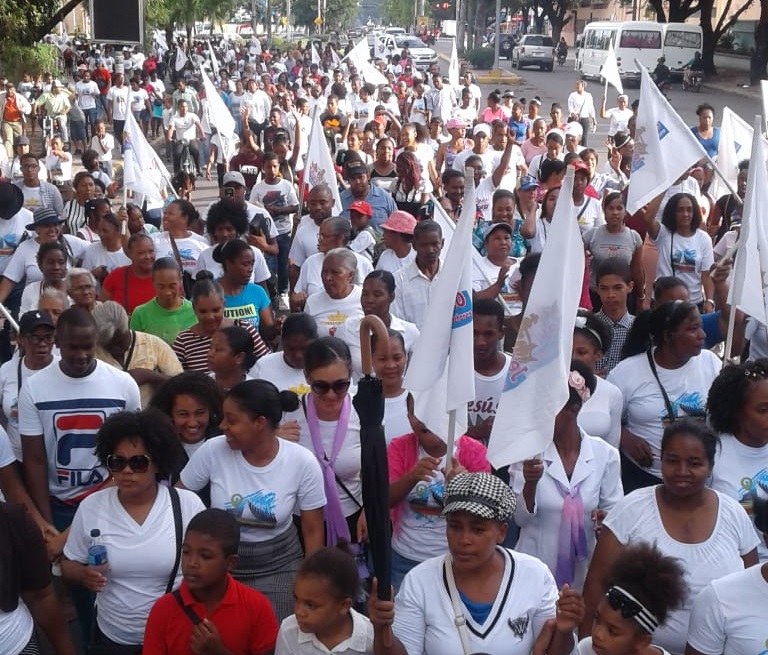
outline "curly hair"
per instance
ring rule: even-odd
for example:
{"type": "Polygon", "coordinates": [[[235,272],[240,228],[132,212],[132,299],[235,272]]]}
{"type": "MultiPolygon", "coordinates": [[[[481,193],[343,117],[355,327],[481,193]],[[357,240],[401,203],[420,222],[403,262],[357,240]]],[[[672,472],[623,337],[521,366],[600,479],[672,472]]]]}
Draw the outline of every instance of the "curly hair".
{"type": "Polygon", "coordinates": [[[739,430],[740,419],[750,387],[768,379],[768,359],[763,358],[738,365],[725,366],[712,383],[709,390],[707,401],[707,412],[709,423],[716,432],[734,434],[739,430]]]}
{"type": "Polygon", "coordinates": [[[358,593],[360,580],[356,561],[351,554],[345,541],[340,540],[335,547],[325,547],[315,552],[304,560],[298,572],[297,577],[305,576],[325,579],[328,583],[329,591],[335,599],[355,599],[358,593]]]}
{"type": "Polygon", "coordinates": [[[204,373],[197,371],[187,371],[170,378],[157,389],[150,402],[150,406],[158,410],[167,416],[171,418],[176,397],[182,395],[188,395],[207,407],[209,414],[209,430],[217,427],[221,421],[222,415],[223,393],[213,378],[204,373]]]}
{"type": "Polygon", "coordinates": [[[665,555],[654,545],[642,542],[624,546],[613,564],[606,579],[607,583],[606,587],[619,586],[636,598],[663,624],[671,611],[683,606],[688,594],[687,586],[684,579],[684,569],[677,559],[665,555]]]}
{"type": "Polygon", "coordinates": [[[230,223],[234,229],[237,236],[240,237],[248,230],[248,214],[246,206],[244,204],[233,199],[226,198],[213,203],[208,211],[206,223],[206,232],[213,237],[218,227],[227,223],[230,223]]]}
{"type": "Polygon", "coordinates": [[[134,441],[140,439],[157,470],[157,480],[168,479],[172,473],[176,464],[182,456],[182,447],[170,418],[155,408],[150,408],[140,411],[122,411],[109,416],[104,422],[97,433],[95,453],[105,467],[107,458],[114,453],[115,448],[123,441],[134,441]]]}
{"type": "Polygon", "coordinates": [[[689,193],[678,193],[671,196],[668,201],[663,210],[661,223],[672,233],[677,232],[677,221],[676,216],[677,208],[681,200],[686,198],[692,203],[693,215],[691,225],[691,229],[695,232],[700,226],[703,220],[700,206],[695,196],[689,193]]]}

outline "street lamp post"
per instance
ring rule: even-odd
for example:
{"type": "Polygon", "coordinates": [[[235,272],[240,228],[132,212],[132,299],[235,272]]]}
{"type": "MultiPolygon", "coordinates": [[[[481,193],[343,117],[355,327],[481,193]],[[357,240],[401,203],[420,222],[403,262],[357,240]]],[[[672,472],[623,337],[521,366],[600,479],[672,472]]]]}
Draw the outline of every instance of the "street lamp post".
{"type": "Polygon", "coordinates": [[[494,47],[494,66],[493,64],[494,71],[500,71],[500,37],[501,31],[500,27],[501,11],[501,0],[496,0],[496,4],[495,9],[496,13],[494,47]]]}

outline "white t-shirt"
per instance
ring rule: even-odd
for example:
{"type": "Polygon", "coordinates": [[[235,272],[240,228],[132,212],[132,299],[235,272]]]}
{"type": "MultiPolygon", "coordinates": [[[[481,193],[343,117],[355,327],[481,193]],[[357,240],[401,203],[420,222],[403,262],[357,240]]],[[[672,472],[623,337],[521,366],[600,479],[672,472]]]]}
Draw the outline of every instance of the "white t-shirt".
{"type": "Polygon", "coordinates": [[[146,109],[146,104],[149,99],[149,97],[145,89],[140,88],[135,91],[131,90],[130,95],[130,107],[132,112],[137,113],[146,109]]]}
{"type": "MultiPolygon", "coordinates": [[[[582,640],[578,643],[574,652],[574,655],[597,655],[592,645],[592,637],[590,636],[582,640]]],[[[659,655],[670,655],[670,653],[664,649],[651,643],[651,647],[655,648],[659,653],[659,655]]]]}
{"type": "MultiPolygon", "coordinates": [[[[761,485],[764,489],[768,479],[768,444],[758,448],[745,445],[729,434],[721,434],[710,483],[711,488],[737,500],[745,510],[749,516],[753,517],[755,495],[761,485]]],[[[761,561],[768,561],[768,549],[765,542],[765,536],[755,529],[760,541],[758,551],[761,561]]]]}
{"type": "Polygon", "coordinates": [[[605,221],[600,201],[589,196],[585,196],[584,201],[579,205],[574,207],[573,211],[582,234],[591,228],[598,227],[605,224],[605,221]]]}
{"type": "Polygon", "coordinates": [[[126,120],[129,103],[130,88],[125,86],[119,87],[112,85],[107,93],[107,99],[112,102],[112,116],[113,120],[126,120]]]}
{"type": "MultiPolygon", "coordinates": [[[[255,200],[266,206],[275,206],[280,207],[295,206],[299,204],[298,199],[294,185],[287,180],[283,179],[279,179],[277,184],[268,184],[262,181],[253,186],[251,192],[250,199],[255,200]]],[[[277,216],[272,216],[279,234],[288,234],[292,229],[292,214],[281,214],[277,216]]]]}
{"type": "MultiPolygon", "coordinates": [[[[492,376],[487,376],[474,372],[475,384],[475,399],[468,403],[467,428],[478,425],[488,418],[495,417],[499,401],[504,387],[504,383],[511,360],[511,354],[504,353],[504,363],[499,372],[492,376]]],[[[482,445],[487,446],[487,442],[482,445]]]]}
{"type": "MultiPolygon", "coordinates": [[[[642,353],[622,361],[608,374],[608,381],[618,387],[623,396],[622,423],[630,432],[646,441],[650,447],[654,463],[644,471],[661,479],[660,460],[661,438],[665,427],[663,421],[667,414],[664,398],[650,367],[646,353],[642,353]]],[[[720,360],[710,351],[704,350],[697,356],[692,358],[683,366],[677,369],[666,369],[656,364],[657,373],[671,403],[676,416],[690,415],[703,417],[709,388],[722,367],[720,360]]]]}
{"type": "MultiPolygon", "coordinates": [[[[189,232],[189,236],[179,239],[175,239],[176,244],[182,264],[184,270],[190,272],[193,276],[196,270],[197,260],[200,256],[209,246],[205,238],[193,232],[189,232]]],[[[162,257],[169,257],[176,260],[168,232],[163,231],[154,233],[150,235],[154,243],[156,260],[162,257]]]]}
{"type": "Polygon", "coordinates": [[[351,608],[349,612],[353,624],[351,636],[340,642],[330,650],[322,644],[314,633],[305,633],[300,629],[295,614],[290,615],[282,621],[277,637],[275,648],[275,655],[331,655],[367,655],[373,653],[374,631],[370,619],[351,608]]]}
{"type": "Polygon", "coordinates": [[[173,138],[178,141],[185,140],[191,141],[198,138],[198,126],[202,132],[202,126],[200,120],[196,114],[187,112],[184,116],[179,115],[178,113],[174,114],[171,120],[171,126],[174,131],[173,138]]]}
{"type": "Polygon", "coordinates": [[[34,621],[29,610],[21,599],[13,612],[6,613],[0,610],[0,633],[3,637],[3,647],[5,652],[10,653],[20,653],[31,639],[34,629],[34,621]]]}
{"type": "Polygon", "coordinates": [[[563,490],[580,496],[583,504],[583,521],[588,555],[585,559],[575,561],[573,588],[582,590],[590,560],[596,544],[596,536],[591,518],[592,511],[600,509],[610,512],[623,496],[618,450],[599,438],[582,433],[581,447],[570,478],[566,473],[560,456],[554,442],[550,442],[543,454],[544,472],[536,487],[533,512],[529,512],[522,494],[525,482],[522,472],[522,463],[517,463],[510,467],[510,482],[517,499],[515,521],[521,530],[515,550],[540,558],[555,574],[558,558],[559,535],[564,499],[563,490]]]}
{"type": "MultiPolygon", "coordinates": [[[[474,292],[483,291],[487,289],[497,281],[501,267],[491,262],[486,256],[482,258],[473,258],[472,275],[472,288],[474,292]]],[[[515,259],[506,276],[500,292],[511,315],[519,314],[522,310],[522,300],[519,294],[515,289],[515,282],[520,279],[519,268],[521,260],[515,259]]]]}
{"type": "Polygon", "coordinates": [[[18,403],[19,430],[23,440],[26,436],[43,435],[48,467],[48,484],[50,495],[61,500],[75,500],[107,480],[108,474],[94,453],[97,432],[106,418],[120,411],[133,411],[141,409],[139,387],[129,374],[97,360],[93,373],[81,378],[74,378],[64,374],[59,365],[50,366],[36,373],[34,384],[23,385],[18,403]]]}
{"type": "MultiPolygon", "coordinates": [[[[343,443],[333,467],[337,479],[336,487],[344,516],[350,516],[359,510],[362,504],[361,465],[360,420],[355,409],[351,407],[346,431],[343,443]],[[338,480],[342,481],[347,490],[343,489],[338,480]]],[[[330,460],[337,425],[338,421],[327,421],[319,420],[319,431],[324,452],[330,460]]],[[[301,409],[293,415],[299,423],[300,432],[299,443],[315,458],[314,451],[305,413],[301,409]]]]}
{"type": "Polygon", "coordinates": [[[342,299],[331,299],[324,290],[309,296],[306,302],[304,311],[315,319],[320,334],[324,336],[334,336],[337,329],[348,319],[355,316],[362,317],[363,311],[360,304],[361,290],[360,286],[353,286],[349,295],[342,299]]]}
{"type": "MultiPolygon", "coordinates": [[[[2,400],[2,407],[3,413],[7,420],[6,426],[8,438],[15,460],[22,461],[22,453],[19,429],[18,398],[18,381],[20,373],[22,388],[32,376],[45,369],[33,370],[28,368],[23,361],[19,362],[20,357],[17,349],[9,361],[0,366],[0,393],[2,400]]],[[[54,365],[60,357],[54,354],[52,362],[49,366],[54,365]]]]}
{"type": "Polygon", "coordinates": [[[101,242],[97,241],[88,245],[83,256],[82,267],[91,270],[100,266],[106,266],[108,273],[116,268],[130,265],[131,261],[124,253],[122,247],[115,251],[111,252],[106,250],[101,242]]]}
{"type": "MultiPolygon", "coordinates": [[[[8,279],[16,283],[23,281],[27,284],[42,280],[42,273],[37,263],[37,255],[40,245],[36,238],[30,238],[20,243],[7,265],[3,274],[8,279]]],[[[81,260],[89,243],[73,235],[65,234],[63,237],[70,249],[75,260],[81,260]]]]}
{"type": "Polygon", "coordinates": [[[257,467],[248,463],[240,451],[231,449],[223,435],[208,440],[197,450],[181,473],[180,480],[187,489],[200,490],[210,482],[211,506],[226,510],[239,521],[242,541],[259,542],[273,539],[291,528],[294,512],[318,509],[326,505],[321,468],[313,455],[300,445],[278,438],[278,451],[274,459],[265,466],[257,467]]]}
{"type": "Polygon", "coordinates": [[[100,91],[96,82],[92,80],[87,82],[83,81],[78,81],[75,85],[75,93],[77,97],[77,102],[81,109],[86,110],[91,109],[96,107],[96,98],[100,95],[100,91]]]}
{"type": "MultiPolygon", "coordinates": [[[[324,289],[322,282],[322,267],[325,254],[318,252],[308,257],[301,266],[299,276],[294,289],[295,293],[305,293],[309,296],[319,292],[324,289]]],[[[357,260],[357,270],[354,282],[357,285],[361,285],[367,275],[373,271],[373,267],[369,259],[355,252],[353,252],[357,260]]]]}
{"type": "Polygon", "coordinates": [[[656,277],[669,276],[673,275],[683,280],[688,288],[691,303],[698,304],[704,299],[703,295],[701,277],[702,272],[709,271],[714,262],[712,241],[708,234],[699,228],[692,236],[683,236],[671,233],[664,225],[660,223],[658,235],[654,241],[658,250],[658,257],[656,269],[656,277]]]}
{"type": "Polygon", "coordinates": [[[666,531],[662,522],[656,498],[656,486],[635,490],[619,501],[604,521],[604,527],[610,530],[622,545],[638,542],[654,544],[664,555],[676,558],[685,570],[684,579],[688,587],[689,595],[683,608],[670,612],[664,625],[659,627],[654,634],[654,641],[674,653],[684,653],[691,607],[694,598],[711,581],[743,569],[742,557],[756,548],[758,539],[746,514],[736,501],[717,492],[718,498],[718,509],[715,526],[709,538],[702,542],[690,544],[674,540],[666,531]]]}
{"type": "Polygon", "coordinates": [[[412,429],[408,419],[406,402],[409,391],[403,390],[398,396],[385,398],[384,421],[383,425],[385,433],[385,441],[388,446],[394,438],[412,433],[412,429]]]}
{"type": "MultiPolygon", "coordinates": [[[[74,517],[63,553],[69,560],[87,564],[91,530],[100,529],[100,541],[106,546],[109,567],[106,586],[97,596],[98,626],[105,636],[120,644],[142,644],[147,617],[155,601],[165,593],[176,557],[175,527],[169,489],[158,484],[156,498],[150,511],[142,524],[137,524],[119,500],[117,486],[95,492],[82,501],[74,517]]],[[[180,489],[179,494],[183,532],[191,519],[205,508],[199,497],[191,491],[180,489]]],[[[173,588],[178,588],[183,577],[180,565],[173,588]]]]}
{"type": "MultiPolygon", "coordinates": [[[[507,655],[528,655],[546,620],[554,617],[558,592],[554,579],[545,565],[537,559],[521,553],[498,548],[505,558],[505,568],[496,599],[486,620],[481,626],[476,623],[466,608],[464,612],[467,623],[471,652],[500,653],[507,655]]],[[[395,600],[395,615],[393,631],[408,653],[428,655],[465,655],[454,621],[454,610],[443,579],[443,557],[435,557],[416,566],[405,577],[395,600]]]]}
{"type": "Polygon", "coordinates": [[[496,189],[490,175],[482,179],[475,189],[475,199],[477,211],[479,219],[490,222],[492,218],[492,198],[496,189]]]}
{"type": "Polygon", "coordinates": [[[309,393],[310,388],[306,381],[303,369],[293,369],[286,363],[282,352],[275,352],[261,357],[250,370],[249,374],[252,379],[262,379],[270,381],[280,390],[289,390],[299,395],[309,393]]]}
{"type": "MultiPolygon", "coordinates": [[[[363,317],[360,313],[349,318],[336,331],[335,336],[347,344],[351,352],[353,376],[357,379],[362,376],[362,366],[360,336],[360,324],[363,317]]],[[[390,329],[403,335],[406,354],[410,355],[414,344],[421,332],[414,324],[390,314],[390,329]]]]}
{"type": "Polygon", "coordinates": [[[617,132],[627,132],[627,127],[629,119],[633,116],[633,112],[629,107],[622,110],[617,107],[606,110],[605,113],[610,122],[609,121],[608,135],[612,136],[617,132]]]}
{"type": "Polygon", "coordinates": [[[22,207],[15,215],[6,220],[0,219],[0,274],[2,274],[26,232],[25,226],[33,221],[33,214],[29,210],[22,207]]]}
{"type": "Polygon", "coordinates": [[[415,260],[416,254],[415,249],[410,248],[409,252],[402,258],[398,257],[394,251],[390,249],[387,249],[382,252],[375,267],[376,270],[385,270],[390,272],[393,274],[397,271],[415,260]]]}
{"type": "Polygon", "coordinates": [[[318,241],[319,227],[309,215],[306,215],[301,218],[292,242],[289,254],[289,259],[291,264],[297,267],[302,267],[307,259],[312,255],[318,253],[318,241]]]}
{"type": "Polygon", "coordinates": [[[92,136],[90,143],[90,148],[94,150],[98,153],[98,161],[101,162],[112,161],[112,152],[115,146],[115,141],[113,135],[107,132],[104,137],[92,136]]]}
{"type": "MultiPolygon", "coordinates": [[[[216,246],[210,246],[201,252],[197,259],[193,274],[195,276],[202,270],[210,271],[216,280],[223,276],[223,265],[213,260],[213,252],[216,246]]],[[[257,284],[269,279],[271,274],[263,254],[259,249],[251,246],[254,257],[253,277],[252,281],[257,284]]]]}
{"type": "MultiPolygon", "coordinates": [[[[42,281],[37,281],[26,284],[22,293],[21,302],[19,312],[19,316],[22,316],[24,313],[38,309],[39,301],[44,290],[42,287],[43,283],[42,281]]],[[[71,306],[71,298],[66,295],[66,306],[67,308],[71,306]]]]}
{"type": "Polygon", "coordinates": [[[704,655],[740,655],[765,653],[768,642],[768,624],[765,619],[765,610],[768,605],[768,583],[763,576],[761,566],[755,566],[736,572],[711,582],[693,599],[687,643],[704,655]]]}
{"type": "Polygon", "coordinates": [[[614,384],[600,377],[596,377],[597,384],[595,391],[581,409],[577,420],[580,427],[589,435],[601,438],[618,449],[621,435],[621,424],[623,401],[622,391],[614,384]]]}

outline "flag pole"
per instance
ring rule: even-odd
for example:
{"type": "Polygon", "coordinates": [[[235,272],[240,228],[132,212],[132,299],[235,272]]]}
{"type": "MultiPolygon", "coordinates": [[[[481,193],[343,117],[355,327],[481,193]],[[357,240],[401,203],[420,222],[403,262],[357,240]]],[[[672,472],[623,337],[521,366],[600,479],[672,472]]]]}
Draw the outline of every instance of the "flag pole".
{"type": "Polygon", "coordinates": [[[0,303],[0,312],[5,318],[9,323],[9,324],[18,334],[19,330],[19,326],[11,314],[7,309],[4,304],[0,303]]]}
{"type": "Polygon", "coordinates": [[[453,453],[454,449],[456,426],[456,409],[448,411],[449,424],[448,422],[448,432],[446,446],[446,457],[445,472],[446,478],[452,468],[453,453]]]}
{"type": "Polygon", "coordinates": [[[739,205],[743,206],[743,201],[738,195],[736,191],[717,165],[708,154],[707,159],[712,166],[714,171],[718,176],[729,191],[736,200],[739,205]]]}
{"type": "MultiPolygon", "coordinates": [[[[735,319],[738,308],[731,304],[725,342],[725,348],[723,360],[723,366],[727,365],[731,357],[735,327],[735,319]]],[[[741,243],[742,236],[745,232],[741,231],[739,235],[739,239],[730,247],[724,256],[720,261],[721,263],[733,259],[741,243]]],[[[714,266],[721,266],[719,263],[714,266]]]]}

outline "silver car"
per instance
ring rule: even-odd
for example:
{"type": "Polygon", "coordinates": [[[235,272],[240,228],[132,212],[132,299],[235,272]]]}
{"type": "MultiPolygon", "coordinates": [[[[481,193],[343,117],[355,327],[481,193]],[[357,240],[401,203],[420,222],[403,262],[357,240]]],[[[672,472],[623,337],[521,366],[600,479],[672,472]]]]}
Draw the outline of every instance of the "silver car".
{"type": "Polygon", "coordinates": [[[525,66],[537,66],[543,71],[552,71],[554,66],[554,44],[551,36],[532,34],[526,34],[521,39],[514,47],[512,54],[512,66],[521,69],[525,66]]]}

